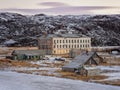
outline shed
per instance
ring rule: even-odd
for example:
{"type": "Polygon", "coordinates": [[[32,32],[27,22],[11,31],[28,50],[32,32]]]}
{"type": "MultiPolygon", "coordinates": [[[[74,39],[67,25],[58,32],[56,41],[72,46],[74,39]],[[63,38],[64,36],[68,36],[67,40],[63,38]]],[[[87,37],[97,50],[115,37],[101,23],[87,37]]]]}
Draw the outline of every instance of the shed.
{"type": "Polygon", "coordinates": [[[95,76],[100,74],[101,70],[99,68],[93,67],[80,67],[76,72],[81,75],[84,76],[95,76]]]}
{"type": "Polygon", "coordinates": [[[77,69],[84,66],[88,66],[97,65],[103,62],[103,59],[99,56],[98,55],[96,52],[84,52],[74,58],[73,61],[66,65],[62,67],[62,70],[65,71],[75,72],[77,70],[79,70],[77,69]]]}
{"type": "Polygon", "coordinates": [[[41,59],[45,56],[46,52],[43,50],[15,50],[12,52],[12,56],[13,60],[40,60],[41,59]]]}

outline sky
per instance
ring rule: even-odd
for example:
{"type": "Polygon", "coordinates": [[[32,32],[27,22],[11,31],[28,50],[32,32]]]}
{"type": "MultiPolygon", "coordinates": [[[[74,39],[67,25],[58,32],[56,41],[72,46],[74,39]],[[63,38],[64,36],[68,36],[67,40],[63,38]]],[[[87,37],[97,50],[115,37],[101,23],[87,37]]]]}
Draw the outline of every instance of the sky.
{"type": "Polygon", "coordinates": [[[41,14],[56,15],[75,15],[96,14],[120,14],[120,0],[0,0],[0,12],[11,12],[23,14],[28,15],[40,14],[43,13],[41,14]]]}

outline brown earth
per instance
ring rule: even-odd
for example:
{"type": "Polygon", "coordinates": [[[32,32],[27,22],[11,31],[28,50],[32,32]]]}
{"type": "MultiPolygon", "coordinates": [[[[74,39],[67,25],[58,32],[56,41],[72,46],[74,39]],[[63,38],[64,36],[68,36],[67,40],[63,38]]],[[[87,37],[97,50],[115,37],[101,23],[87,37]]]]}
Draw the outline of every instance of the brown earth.
{"type": "Polygon", "coordinates": [[[27,61],[15,61],[7,59],[0,59],[0,68],[4,68],[15,67],[40,67],[40,65],[34,64],[32,64],[27,61]]]}

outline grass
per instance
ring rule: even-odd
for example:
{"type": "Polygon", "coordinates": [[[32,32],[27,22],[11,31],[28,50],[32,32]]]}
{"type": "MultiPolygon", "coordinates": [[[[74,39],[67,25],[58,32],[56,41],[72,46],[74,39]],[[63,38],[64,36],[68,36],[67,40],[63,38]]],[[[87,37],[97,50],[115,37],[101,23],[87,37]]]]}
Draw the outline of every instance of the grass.
{"type": "Polygon", "coordinates": [[[120,86],[120,79],[116,80],[109,81],[111,80],[105,81],[95,81],[98,83],[106,84],[111,85],[120,86]]]}
{"type": "Polygon", "coordinates": [[[26,61],[17,61],[6,59],[0,59],[0,67],[4,66],[5,67],[36,67],[36,68],[40,67],[40,65],[34,64],[32,64],[26,61]]]}
{"type": "Polygon", "coordinates": [[[93,76],[82,76],[72,72],[65,72],[61,70],[57,70],[59,71],[55,71],[60,74],[61,74],[62,79],[63,78],[66,78],[78,80],[88,81],[92,79],[93,80],[99,80],[107,78],[108,77],[103,75],[93,76]]]}

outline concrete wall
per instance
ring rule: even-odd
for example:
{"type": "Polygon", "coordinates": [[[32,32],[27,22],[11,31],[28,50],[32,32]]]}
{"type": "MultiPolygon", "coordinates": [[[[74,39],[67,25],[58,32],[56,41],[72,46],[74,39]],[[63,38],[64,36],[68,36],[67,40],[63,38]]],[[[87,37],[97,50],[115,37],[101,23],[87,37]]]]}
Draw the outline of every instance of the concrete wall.
{"type": "Polygon", "coordinates": [[[73,49],[85,49],[90,50],[91,48],[91,38],[53,38],[53,54],[67,54],[73,49]]]}
{"type": "Polygon", "coordinates": [[[64,71],[71,72],[75,72],[75,69],[73,68],[66,67],[62,67],[63,72],[64,71]]]}
{"type": "Polygon", "coordinates": [[[80,49],[91,50],[91,38],[87,37],[74,38],[70,38],[58,37],[54,37],[52,38],[39,38],[38,41],[38,48],[40,49],[44,49],[48,50],[48,49],[52,51],[52,54],[60,55],[63,54],[70,54],[68,53],[72,50],[70,49],[80,49]]]}

